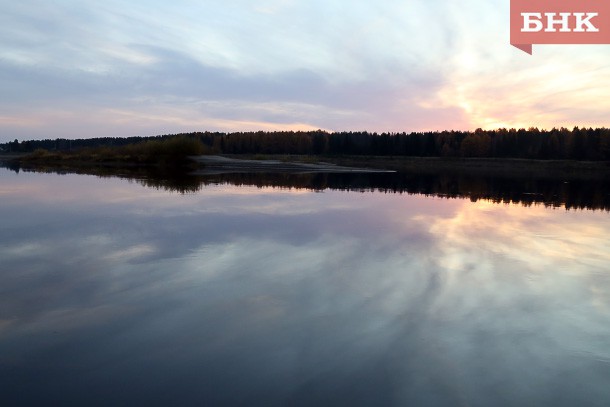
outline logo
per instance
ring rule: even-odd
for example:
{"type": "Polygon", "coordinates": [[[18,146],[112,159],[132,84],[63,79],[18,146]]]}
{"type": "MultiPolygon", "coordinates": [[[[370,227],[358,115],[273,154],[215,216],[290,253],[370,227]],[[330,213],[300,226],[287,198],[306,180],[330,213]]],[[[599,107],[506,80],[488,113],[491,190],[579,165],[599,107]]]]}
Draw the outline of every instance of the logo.
{"type": "Polygon", "coordinates": [[[531,55],[533,51],[532,44],[610,44],[610,0],[511,0],[510,23],[510,44],[531,55]]]}

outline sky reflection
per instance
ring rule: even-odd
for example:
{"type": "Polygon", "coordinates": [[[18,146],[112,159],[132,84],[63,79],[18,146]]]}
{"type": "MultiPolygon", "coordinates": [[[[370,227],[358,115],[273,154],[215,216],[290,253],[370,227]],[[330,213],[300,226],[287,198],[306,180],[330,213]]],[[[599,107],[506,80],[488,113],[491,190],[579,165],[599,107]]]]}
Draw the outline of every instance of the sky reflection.
{"type": "Polygon", "coordinates": [[[0,226],[0,374],[0,401],[6,405],[134,405],[239,405],[524,405],[606,405],[610,400],[610,331],[609,246],[610,218],[607,213],[504,205],[406,195],[333,191],[300,193],[247,187],[209,186],[190,196],[152,190],[123,180],[71,175],[10,174],[0,169],[2,196],[0,226]]]}

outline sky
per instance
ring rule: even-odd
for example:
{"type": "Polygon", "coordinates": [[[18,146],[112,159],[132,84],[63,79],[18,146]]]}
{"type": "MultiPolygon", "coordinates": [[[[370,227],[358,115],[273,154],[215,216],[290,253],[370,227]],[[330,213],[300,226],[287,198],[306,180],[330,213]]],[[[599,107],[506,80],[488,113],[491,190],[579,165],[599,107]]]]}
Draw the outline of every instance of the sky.
{"type": "Polygon", "coordinates": [[[0,142],[18,139],[112,137],[167,134],[196,131],[313,130],[398,132],[509,127],[610,127],[610,45],[534,45],[533,57],[509,45],[509,0],[366,0],[172,0],[110,0],[0,1],[0,142]]]}

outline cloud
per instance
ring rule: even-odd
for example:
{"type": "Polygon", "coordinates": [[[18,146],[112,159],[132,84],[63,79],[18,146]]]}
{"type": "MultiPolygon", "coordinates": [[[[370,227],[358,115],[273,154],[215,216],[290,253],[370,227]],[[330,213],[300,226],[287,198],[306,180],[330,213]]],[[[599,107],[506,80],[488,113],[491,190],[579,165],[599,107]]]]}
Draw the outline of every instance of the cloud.
{"type": "Polygon", "coordinates": [[[459,3],[433,3],[421,0],[373,3],[334,1],[299,2],[284,0],[222,2],[214,0],[196,4],[180,0],[175,2],[109,1],[102,5],[89,1],[55,4],[36,2],[6,4],[0,19],[0,82],[3,92],[0,139],[53,137],[115,136],[201,130],[315,129],[342,130],[403,131],[508,126],[607,125],[608,59],[599,47],[541,47],[534,58],[522,54],[508,45],[508,7],[501,1],[470,0],[459,3]]]}
{"type": "Polygon", "coordinates": [[[409,122],[409,117],[426,118],[425,109],[415,103],[423,93],[433,92],[439,85],[439,77],[415,71],[400,77],[394,72],[392,82],[380,76],[354,82],[334,83],[315,72],[302,69],[275,74],[248,74],[232,69],[207,66],[185,54],[157,47],[137,47],[136,51],[150,62],[143,64],[130,64],[123,61],[124,70],[120,74],[79,71],[66,75],[66,71],[2,64],[0,68],[11,81],[7,83],[6,115],[7,128],[22,135],[45,128],[59,136],[82,137],[83,132],[94,129],[96,136],[119,135],[126,130],[131,134],[152,134],[205,129],[213,130],[312,129],[399,130],[409,122]],[[141,128],[142,121],[147,125],[141,128]]]}

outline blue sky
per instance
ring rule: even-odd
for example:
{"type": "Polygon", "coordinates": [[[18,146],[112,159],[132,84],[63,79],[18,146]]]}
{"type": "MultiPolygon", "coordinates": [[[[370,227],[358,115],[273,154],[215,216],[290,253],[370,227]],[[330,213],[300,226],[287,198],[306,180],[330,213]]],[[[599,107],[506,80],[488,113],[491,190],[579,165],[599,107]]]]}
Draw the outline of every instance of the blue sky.
{"type": "Polygon", "coordinates": [[[422,0],[383,1],[298,0],[108,1],[73,0],[12,2],[0,0],[0,141],[44,138],[151,135],[191,131],[215,131],[301,129],[403,131],[511,127],[610,126],[610,45],[535,45],[532,57],[509,45],[509,0],[430,1],[422,0]]]}

